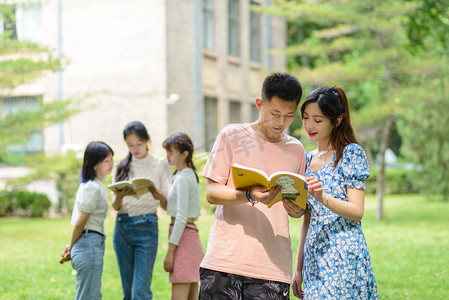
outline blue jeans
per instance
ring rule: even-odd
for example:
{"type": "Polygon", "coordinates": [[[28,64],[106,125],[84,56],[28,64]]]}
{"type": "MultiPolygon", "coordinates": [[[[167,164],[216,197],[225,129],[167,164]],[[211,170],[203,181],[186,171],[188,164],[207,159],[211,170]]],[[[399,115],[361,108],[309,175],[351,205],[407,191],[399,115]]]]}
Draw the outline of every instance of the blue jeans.
{"type": "Polygon", "coordinates": [[[122,282],[122,288],[125,300],[144,299],[152,299],[151,284],[152,274],[158,246],[158,219],[156,214],[148,214],[130,217],[128,214],[117,214],[116,222],[113,239],[114,248],[116,255],[122,282]]]}
{"type": "Polygon", "coordinates": [[[81,299],[102,299],[101,288],[101,280],[103,269],[103,265],[105,245],[105,240],[104,236],[94,233],[88,233],[83,233],[78,240],[73,246],[71,252],[71,259],[72,267],[77,271],[76,280],[76,300],[81,299]]]}

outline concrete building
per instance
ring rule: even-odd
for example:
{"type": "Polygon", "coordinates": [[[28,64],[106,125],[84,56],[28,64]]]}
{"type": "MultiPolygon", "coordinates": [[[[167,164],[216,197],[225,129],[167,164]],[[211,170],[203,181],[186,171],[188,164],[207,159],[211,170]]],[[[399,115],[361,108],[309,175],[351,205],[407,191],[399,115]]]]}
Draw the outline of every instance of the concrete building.
{"type": "Polygon", "coordinates": [[[16,10],[16,27],[18,40],[31,40],[55,49],[55,56],[60,52],[64,67],[61,73],[50,74],[34,82],[18,87],[3,98],[0,104],[3,116],[18,106],[24,107],[40,99],[47,102],[61,97],[79,99],[85,111],[60,124],[44,129],[42,133],[35,136],[21,150],[25,153],[43,152],[48,155],[60,153],[69,149],[82,150],[91,140],[103,140],[114,149],[117,158],[125,157],[127,151],[122,135],[122,129],[129,120],[141,120],[147,127],[152,139],[153,151],[156,155],[163,155],[161,143],[169,135],[177,131],[184,131],[192,137],[198,151],[209,150],[218,131],[228,123],[254,121],[258,114],[253,101],[259,96],[262,81],[268,72],[285,70],[285,56],[272,54],[270,50],[284,48],[286,44],[286,28],[284,19],[251,12],[250,6],[269,4],[270,0],[126,0],[80,0],[74,1],[48,0],[32,5],[18,6],[16,10]]]}

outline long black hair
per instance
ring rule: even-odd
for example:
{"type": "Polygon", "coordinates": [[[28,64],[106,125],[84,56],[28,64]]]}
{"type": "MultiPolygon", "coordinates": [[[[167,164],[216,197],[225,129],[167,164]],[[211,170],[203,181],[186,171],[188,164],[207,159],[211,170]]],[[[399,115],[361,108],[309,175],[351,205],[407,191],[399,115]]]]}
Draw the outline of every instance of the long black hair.
{"type": "Polygon", "coordinates": [[[333,86],[335,87],[320,87],[312,91],[301,106],[301,118],[303,118],[305,107],[311,103],[317,103],[321,111],[327,119],[329,118],[333,127],[331,134],[330,142],[332,146],[336,151],[336,159],[334,163],[334,167],[336,166],[343,155],[343,150],[345,146],[351,143],[360,144],[355,136],[350,120],[349,103],[346,94],[342,88],[333,86]],[[341,122],[338,125],[338,118],[341,118],[341,122]]]}
{"type": "Polygon", "coordinates": [[[99,141],[94,141],[89,143],[85,150],[84,154],[83,163],[81,174],[81,182],[86,182],[90,180],[93,180],[97,177],[95,169],[95,166],[107,158],[109,154],[114,155],[114,153],[110,146],[103,142],[99,141]]]}
{"type": "MultiPolygon", "coordinates": [[[[129,135],[134,134],[141,140],[148,144],[149,142],[150,142],[150,137],[145,127],[141,122],[137,121],[131,121],[125,125],[123,132],[123,137],[125,141],[129,135]]],[[[132,155],[130,151],[126,158],[118,163],[117,169],[116,180],[119,181],[129,179],[130,166],[132,159],[132,155]]],[[[148,145],[147,146],[148,151],[148,145]]]]}
{"type": "MultiPolygon", "coordinates": [[[[164,149],[168,150],[172,147],[178,150],[181,154],[187,151],[188,153],[186,160],[187,166],[192,169],[193,169],[198,183],[199,181],[198,176],[196,173],[196,168],[193,162],[193,157],[194,147],[192,142],[189,136],[182,132],[178,132],[173,134],[164,141],[162,145],[164,149]]],[[[177,170],[173,173],[176,174],[177,170]]]]}

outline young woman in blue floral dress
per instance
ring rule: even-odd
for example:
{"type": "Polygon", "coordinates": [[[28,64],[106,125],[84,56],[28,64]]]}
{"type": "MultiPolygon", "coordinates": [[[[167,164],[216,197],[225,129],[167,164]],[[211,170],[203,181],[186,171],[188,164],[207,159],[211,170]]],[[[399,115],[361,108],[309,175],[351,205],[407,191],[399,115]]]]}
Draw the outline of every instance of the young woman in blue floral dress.
{"type": "Polygon", "coordinates": [[[323,87],[313,90],[301,107],[302,122],[310,140],[317,143],[317,150],[306,152],[306,169],[305,176],[308,183],[308,208],[305,215],[301,231],[294,278],[292,288],[295,296],[302,299],[378,299],[377,288],[365,239],[360,222],[364,213],[364,197],[365,181],[369,175],[369,168],[365,153],[355,137],[350,121],[348,101],[345,92],[339,87],[323,87]]]}

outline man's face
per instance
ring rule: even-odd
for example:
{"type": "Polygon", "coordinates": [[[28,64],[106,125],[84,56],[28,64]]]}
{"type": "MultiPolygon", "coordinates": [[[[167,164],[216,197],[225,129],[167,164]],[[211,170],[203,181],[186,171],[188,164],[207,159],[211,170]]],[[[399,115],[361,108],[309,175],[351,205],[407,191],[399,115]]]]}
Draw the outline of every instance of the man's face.
{"type": "Polygon", "coordinates": [[[274,143],[282,141],[283,137],[283,133],[293,121],[295,118],[298,103],[284,100],[274,95],[270,101],[263,101],[260,99],[256,99],[256,104],[260,112],[258,123],[259,123],[259,133],[263,139],[274,143]]]}

